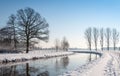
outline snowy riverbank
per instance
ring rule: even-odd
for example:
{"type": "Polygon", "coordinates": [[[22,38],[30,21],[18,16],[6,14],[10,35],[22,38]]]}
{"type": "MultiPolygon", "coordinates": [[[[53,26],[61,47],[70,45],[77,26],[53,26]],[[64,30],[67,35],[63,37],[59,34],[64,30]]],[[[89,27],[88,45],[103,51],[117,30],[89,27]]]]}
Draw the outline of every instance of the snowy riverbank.
{"type": "Polygon", "coordinates": [[[8,53],[10,54],[0,54],[0,63],[4,63],[15,62],[19,62],[23,61],[32,60],[33,58],[33,60],[37,59],[46,58],[54,57],[61,56],[75,54],[72,52],[64,52],[60,51],[62,52],[58,52],[44,51],[32,51],[28,53],[24,53],[12,54],[8,53]]]}
{"type": "Polygon", "coordinates": [[[84,65],[79,67],[72,71],[69,71],[59,76],[120,76],[120,52],[103,52],[103,55],[98,59],[84,65]]]}

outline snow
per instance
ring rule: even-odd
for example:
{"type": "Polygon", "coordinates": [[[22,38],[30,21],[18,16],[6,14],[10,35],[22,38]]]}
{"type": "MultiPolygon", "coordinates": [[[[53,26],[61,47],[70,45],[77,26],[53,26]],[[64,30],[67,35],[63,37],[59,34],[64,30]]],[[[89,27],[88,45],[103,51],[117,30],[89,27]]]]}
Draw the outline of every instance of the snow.
{"type": "MultiPolygon", "coordinates": [[[[94,60],[83,65],[81,66],[77,66],[79,67],[75,69],[64,73],[58,76],[120,76],[120,52],[118,51],[108,51],[104,52],[98,52],[102,54],[102,56],[96,60],[94,60]]],[[[11,62],[22,61],[30,60],[40,58],[45,58],[60,56],[74,54],[73,52],[65,52],[61,51],[59,52],[51,51],[53,52],[49,51],[32,51],[30,52],[26,54],[27,53],[11,54],[0,54],[0,61],[1,63],[7,60],[7,61],[11,62]]]]}
{"type": "Polygon", "coordinates": [[[69,71],[61,75],[58,76],[120,76],[120,52],[112,52],[114,51],[110,52],[111,51],[107,52],[102,52],[102,56],[96,60],[93,61],[86,64],[75,69],[76,70],[69,71]]]}
{"type": "Polygon", "coordinates": [[[10,54],[0,54],[0,63],[8,62],[12,62],[25,61],[32,59],[44,58],[53,57],[60,56],[73,54],[73,52],[62,52],[64,51],[57,52],[53,51],[55,52],[51,51],[53,52],[49,51],[31,51],[28,53],[24,53],[12,54],[8,53],[10,54]]]}

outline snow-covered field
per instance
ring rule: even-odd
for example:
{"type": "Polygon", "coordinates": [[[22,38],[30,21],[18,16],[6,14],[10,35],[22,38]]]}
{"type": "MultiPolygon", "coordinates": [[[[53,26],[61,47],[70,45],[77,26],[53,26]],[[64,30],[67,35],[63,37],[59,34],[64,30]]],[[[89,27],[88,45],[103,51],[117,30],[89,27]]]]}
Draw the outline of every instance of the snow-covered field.
{"type": "Polygon", "coordinates": [[[25,61],[32,59],[45,58],[53,57],[60,56],[73,54],[73,52],[67,52],[59,51],[61,52],[49,51],[31,51],[28,53],[24,53],[12,54],[8,53],[10,54],[0,54],[0,63],[14,62],[25,61]]]}
{"type": "Polygon", "coordinates": [[[98,59],[84,65],[79,67],[72,71],[69,71],[59,76],[120,76],[120,52],[103,52],[102,58],[101,56],[99,59],[98,59]]]}

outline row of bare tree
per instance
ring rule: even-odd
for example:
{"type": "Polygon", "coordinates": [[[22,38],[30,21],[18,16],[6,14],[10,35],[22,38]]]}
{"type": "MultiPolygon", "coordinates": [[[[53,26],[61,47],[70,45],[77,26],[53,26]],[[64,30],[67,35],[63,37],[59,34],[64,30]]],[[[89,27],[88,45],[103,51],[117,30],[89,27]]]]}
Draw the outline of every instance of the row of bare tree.
{"type": "Polygon", "coordinates": [[[55,42],[55,48],[57,52],[59,50],[68,51],[69,45],[69,44],[68,40],[64,37],[62,41],[60,43],[59,39],[56,39],[55,42]]]}
{"type": "Polygon", "coordinates": [[[41,15],[33,9],[28,7],[28,8],[23,9],[19,9],[16,14],[13,14],[10,16],[6,26],[0,29],[0,42],[3,43],[7,43],[7,45],[9,41],[9,44],[14,44],[14,49],[15,51],[17,47],[17,43],[19,43],[23,42],[26,48],[26,53],[28,53],[29,49],[32,39],[36,39],[35,38],[45,41],[48,41],[49,35],[48,26],[49,28],[49,26],[45,19],[41,17],[41,15]]]}
{"type": "Polygon", "coordinates": [[[116,29],[112,29],[112,30],[109,28],[103,29],[102,27],[100,30],[96,28],[92,28],[90,27],[86,29],[84,33],[86,41],[87,41],[88,47],[90,51],[92,48],[92,41],[94,44],[95,49],[97,52],[98,48],[98,43],[100,43],[101,49],[102,51],[103,49],[105,44],[107,44],[107,50],[110,50],[110,46],[111,40],[113,45],[114,50],[116,50],[116,46],[119,41],[119,33],[116,29]]]}

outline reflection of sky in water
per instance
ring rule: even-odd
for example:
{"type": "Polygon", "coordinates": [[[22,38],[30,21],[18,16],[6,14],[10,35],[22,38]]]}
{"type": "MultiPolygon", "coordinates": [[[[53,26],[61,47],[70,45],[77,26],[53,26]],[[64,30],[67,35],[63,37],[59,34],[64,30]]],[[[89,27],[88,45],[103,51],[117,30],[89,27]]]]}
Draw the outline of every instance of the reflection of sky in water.
{"type": "Polygon", "coordinates": [[[96,59],[96,55],[95,54],[91,54],[90,56],[90,54],[86,54],[82,53],[83,54],[78,53],[80,54],[76,53],[78,54],[68,56],[67,58],[67,56],[61,57],[52,58],[46,59],[42,59],[29,62],[29,64],[22,64],[8,67],[0,68],[1,71],[0,72],[2,72],[0,76],[4,74],[6,75],[4,76],[9,76],[9,74],[12,74],[12,76],[28,75],[29,74],[32,76],[37,76],[38,74],[41,75],[48,76],[49,73],[49,76],[56,76],[65,72],[70,71],[68,70],[73,70],[79,66],[84,64],[89,61],[92,60],[96,59]],[[6,69],[9,71],[8,73],[6,70],[6,69]],[[11,73],[12,72],[14,73],[11,73]]]}

